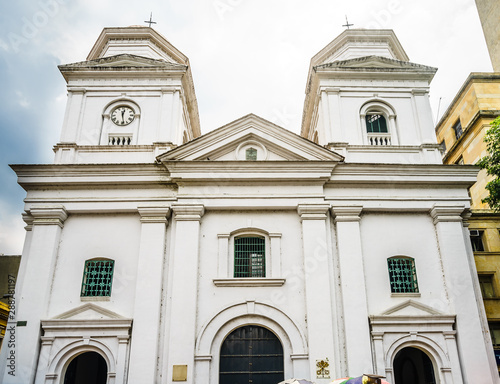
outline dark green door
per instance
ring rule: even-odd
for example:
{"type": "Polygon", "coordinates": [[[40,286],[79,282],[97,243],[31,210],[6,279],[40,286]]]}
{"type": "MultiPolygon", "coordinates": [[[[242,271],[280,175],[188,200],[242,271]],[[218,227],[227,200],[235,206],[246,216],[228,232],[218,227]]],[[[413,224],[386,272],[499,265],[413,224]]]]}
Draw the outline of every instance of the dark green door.
{"type": "Polygon", "coordinates": [[[219,376],[219,384],[276,384],[284,379],[284,369],[283,348],[280,341],[275,334],[265,328],[253,325],[249,325],[237,329],[230,333],[225,340],[221,348],[219,376]]]}

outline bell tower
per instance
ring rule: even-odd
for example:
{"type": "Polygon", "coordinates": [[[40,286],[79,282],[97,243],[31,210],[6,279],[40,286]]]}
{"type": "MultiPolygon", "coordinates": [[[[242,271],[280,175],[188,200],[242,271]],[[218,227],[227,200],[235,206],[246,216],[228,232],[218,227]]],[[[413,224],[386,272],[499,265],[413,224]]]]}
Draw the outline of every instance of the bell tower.
{"type": "Polygon", "coordinates": [[[428,66],[412,63],[392,30],[347,29],[311,59],[304,106],[301,135],[343,155],[347,162],[378,163],[441,164],[441,158],[435,134],[428,94],[430,82],[438,69],[428,66]]]}
{"type": "Polygon", "coordinates": [[[152,28],[139,26],[121,28],[104,28],[85,61],[58,66],[67,83],[68,99],[60,141],[54,148],[56,163],[134,163],[153,162],[156,155],[201,135],[198,109],[189,59],[152,28]]]}

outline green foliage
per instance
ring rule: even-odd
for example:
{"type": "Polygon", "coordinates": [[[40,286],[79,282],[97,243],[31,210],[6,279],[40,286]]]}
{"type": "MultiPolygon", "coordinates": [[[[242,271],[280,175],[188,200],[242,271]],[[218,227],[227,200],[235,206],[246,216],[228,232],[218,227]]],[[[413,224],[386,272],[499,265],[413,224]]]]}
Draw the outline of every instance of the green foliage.
{"type": "Polygon", "coordinates": [[[483,158],[476,164],[487,171],[488,175],[494,176],[494,179],[487,183],[486,188],[489,192],[489,196],[482,200],[483,203],[486,203],[497,212],[500,212],[500,178],[499,180],[500,172],[500,117],[498,117],[490,124],[491,126],[486,133],[484,140],[487,146],[488,155],[483,158]]]}

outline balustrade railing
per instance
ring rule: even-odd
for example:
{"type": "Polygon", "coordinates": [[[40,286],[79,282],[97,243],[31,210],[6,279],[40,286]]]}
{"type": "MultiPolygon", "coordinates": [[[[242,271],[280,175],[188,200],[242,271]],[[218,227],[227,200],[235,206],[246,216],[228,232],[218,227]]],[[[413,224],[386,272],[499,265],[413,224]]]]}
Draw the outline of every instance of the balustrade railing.
{"type": "Polygon", "coordinates": [[[369,145],[383,146],[387,146],[391,145],[391,138],[390,134],[384,133],[368,133],[368,141],[369,145]]]}
{"type": "Polygon", "coordinates": [[[127,135],[109,135],[108,138],[108,145],[131,145],[132,137],[133,136],[127,135]]]}

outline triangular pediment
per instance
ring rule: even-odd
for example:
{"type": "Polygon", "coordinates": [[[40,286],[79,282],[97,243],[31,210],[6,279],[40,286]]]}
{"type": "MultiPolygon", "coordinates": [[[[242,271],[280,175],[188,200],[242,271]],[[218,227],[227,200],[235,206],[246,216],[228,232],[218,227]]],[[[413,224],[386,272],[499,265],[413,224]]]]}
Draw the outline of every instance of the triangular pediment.
{"type": "Polygon", "coordinates": [[[188,58],[176,48],[164,37],[151,27],[137,26],[104,28],[89,54],[86,60],[92,60],[105,57],[109,57],[125,53],[133,54],[154,59],[160,59],[168,62],[189,65],[188,58]]]}
{"type": "Polygon", "coordinates": [[[155,59],[129,54],[120,54],[113,56],[86,61],[62,65],[58,66],[63,73],[65,70],[86,69],[124,68],[162,68],[183,69],[187,67],[182,64],[172,63],[159,59],[155,59]]]}
{"type": "Polygon", "coordinates": [[[246,160],[247,150],[255,151],[257,161],[342,161],[344,157],[340,155],[255,115],[250,114],[178,147],[159,156],[158,161],[195,161],[199,160],[222,161],[231,161],[246,160]]]}
{"type": "Polygon", "coordinates": [[[436,71],[437,69],[432,67],[405,61],[398,60],[385,57],[371,55],[373,56],[367,56],[346,60],[336,61],[329,63],[325,63],[316,67],[317,68],[324,68],[361,69],[383,69],[394,70],[417,71],[436,71]]]}
{"type": "Polygon", "coordinates": [[[88,303],[63,313],[53,318],[55,320],[114,320],[125,319],[124,317],[114,312],[101,307],[92,303],[88,303]]]}
{"type": "Polygon", "coordinates": [[[431,307],[416,301],[410,299],[388,309],[381,314],[381,316],[403,316],[407,317],[424,316],[441,316],[445,315],[445,314],[431,307]]]}

